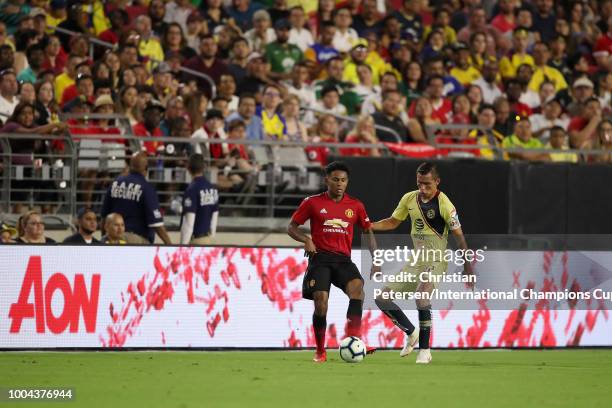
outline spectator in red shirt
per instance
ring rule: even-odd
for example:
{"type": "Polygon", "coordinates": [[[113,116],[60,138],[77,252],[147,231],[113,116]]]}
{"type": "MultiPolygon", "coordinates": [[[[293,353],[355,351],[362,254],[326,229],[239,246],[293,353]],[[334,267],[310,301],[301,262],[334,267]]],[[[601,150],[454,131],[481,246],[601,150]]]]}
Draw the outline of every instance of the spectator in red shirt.
{"type": "Polygon", "coordinates": [[[68,56],[61,46],[59,38],[55,35],[51,35],[43,38],[41,42],[45,52],[45,58],[41,67],[44,70],[52,70],[55,75],[59,75],[63,72],[68,56]]]}
{"type": "MultiPolygon", "coordinates": [[[[145,107],[143,111],[143,121],[133,126],[133,131],[134,135],[144,137],[162,137],[163,133],[159,126],[162,115],[165,110],[159,101],[155,100],[151,100],[145,107]]],[[[162,142],[152,141],[143,141],[141,144],[143,150],[150,155],[156,155],[164,146],[162,142]]]]}
{"type": "MultiPolygon", "coordinates": [[[[374,144],[379,143],[374,126],[374,121],[370,115],[361,115],[358,120],[353,129],[346,137],[344,141],[346,143],[357,143],[374,144]]],[[[370,148],[348,147],[340,149],[340,154],[347,156],[376,157],[380,157],[381,155],[379,148],[370,148]]]]}
{"type": "Polygon", "coordinates": [[[531,109],[525,104],[520,102],[520,98],[523,92],[523,88],[520,81],[517,79],[509,79],[506,83],[506,92],[508,101],[510,104],[510,110],[516,115],[523,117],[529,117],[532,113],[531,109]]]}
{"type": "Polygon", "coordinates": [[[108,13],[108,17],[111,24],[111,27],[104,32],[100,33],[99,38],[104,41],[108,42],[112,44],[117,44],[125,30],[129,25],[129,17],[126,11],[122,9],[116,9],[108,13]]]}
{"type": "Polygon", "coordinates": [[[515,22],[515,10],[516,4],[515,0],[499,0],[498,4],[500,11],[491,21],[490,25],[498,30],[500,33],[505,34],[513,31],[516,25],[515,22]]]}
{"type": "Polygon", "coordinates": [[[582,114],[579,116],[572,118],[568,127],[568,130],[570,138],[570,146],[573,148],[591,148],[596,138],[596,131],[602,120],[602,109],[599,100],[595,96],[585,102],[584,108],[582,114]]]}
{"type": "MultiPolygon", "coordinates": [[[[185,62],[184,67],[206,74],[216,83],[218,83],[222,74],[227,72],[227,65],[217,58],[218,46],[213,36],[209,34],[202,36],[200,46],[200,55],[192,58],[185,62]]],[[[190,74],[184,74],[183,81],[187,82],[192,79],[196,79],[199,89],[206,93],[209,98],[212,94],[211,83],[200,77],[195,77],[190,74]]]]}
{"type": "Polygon", "coordinates": [[[443,98],[444,90],[444,80],[442,76],[434,75],[427,78],[427,90],[426,90],[432,109],[432,113],[431,115],[432,119],[436,119],[441,123],[446,123],[448,116],[452,109],[452,102],[447,98],[443,98]]]}

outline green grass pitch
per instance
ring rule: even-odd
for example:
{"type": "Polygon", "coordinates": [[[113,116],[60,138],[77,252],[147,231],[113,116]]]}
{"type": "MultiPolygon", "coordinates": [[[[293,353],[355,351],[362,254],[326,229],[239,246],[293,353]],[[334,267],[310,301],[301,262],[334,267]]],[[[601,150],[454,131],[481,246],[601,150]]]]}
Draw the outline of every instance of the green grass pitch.
{"type": "Polygon", "coordinates": [[[378,352],[359,364],[342,363],[336,350],[328,350],[328,362],[323,365],[310,362],[313,352],[83,352],[26,353],[8,352],[0,353],[0,387],[75,387],[75,400],[67,403],[14,403],[0,402],[0,406],[31,407],[58,406],[77,407],[308,407],[471,407],[609,407],[612,402],[612,350],[604,349],[585,350],[481,351],[433,351],[433,362],[428,366],[416,366],[414,354],[401,359],[396,351],[378,352]]]}

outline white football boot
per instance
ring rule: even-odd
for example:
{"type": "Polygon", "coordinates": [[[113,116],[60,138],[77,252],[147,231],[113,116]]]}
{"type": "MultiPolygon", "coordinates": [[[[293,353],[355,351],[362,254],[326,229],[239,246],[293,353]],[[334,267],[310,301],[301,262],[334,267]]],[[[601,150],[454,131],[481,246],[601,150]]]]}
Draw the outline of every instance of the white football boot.
{"type": "Polygon", "coordinates": [[[430,349],[420,349],[417,356],[416,361],[417,364],[428,364],[431,362],[432,358],[430,349]]]}
{"type": "Polygon", "coordinates": [[[419,329],[420,328],[416,327],[411,335],[407,336],[405,345],[403,348],[400,352],[400,357],[404,357],[410,354],[418,343],[419,339],[419,329]]]}

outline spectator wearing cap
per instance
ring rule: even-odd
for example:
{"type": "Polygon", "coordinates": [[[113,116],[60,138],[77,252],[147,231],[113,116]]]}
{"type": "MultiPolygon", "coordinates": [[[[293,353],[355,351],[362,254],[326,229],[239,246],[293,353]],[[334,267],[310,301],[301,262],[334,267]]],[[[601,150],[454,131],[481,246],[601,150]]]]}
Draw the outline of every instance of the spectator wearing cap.
{"type": "Polygon", "coordinates": [[[455,60],[455,66],[450,71],[450,75],[452,76],[465,87],[477,80],[481,77],[481,72],[471,63],[470,50],[466,44],[460,42],[453,44],[453,48],[455,60]]]}
{"type": "Polygon", "coordinates": [[[534,137],[537,138],[545,144],[547,143],[551,137],[551,129],[555,127],[559,127],[566,131],[567,131],[569,123],[569,119],[565,118],[561,118],[562,109],[559,100],[554,98],[546,102],[545,102],[542,109],[542,113],[531,115],[529,119],[534,137]]]}
{"type": "Polygon", "coordinates": [[[529,43],[528,40],[528,30],[523,27],[518,27],[513,32],[512,41],[513,39],[513,49],[511,54],[502,58],[499,65],[501,77],[505,79],[514,78],[520,65],[525,64],[532,66],[534,66],[534,59],[527,51],[529,43]]]}
{"type": "MultiPolygon", "coordinates": [[[[103,94],[96,98],[93,108],[93,113],[110,116],[115,114],[115,103],[110,94],[103,94]]],[[[94,121],[94,127],[96,134],[105,135],[119,135],[121,134],[120,130],[113,119],[105,118],[101,118],[94,121]]],[[[101,141],[109,143],[125,143],[124,139],[106,138],[101,141]]]]}
{"type": "Polygon", "coordinates": [[[580,149],[589,148],[593,146],[596,139],[596,131],[602,120],[602,108],[598,98],[592,97],[586,101],[580,115],[572,118],[568,126],[571,147],[580,149]]]}
{"type": "Polygon", "coordinates": [[[16,79],[20,82],[24,82],[35,83],[37,79],[38,74],[42,71],[42,66],[45,57],[44,53],[44,49],[40,43],[31,45],[27,48],[26,53],[28,63],[28,67],[20,72],[16,79]]]}
{"type": "Polygon", "coordinates": [[[82,245],[96,244],[101,243],[93,235],[97,229],[97,217],[95,212],[90,208],[84,208],[78,211],[76,224],[77,228],[76,233],[64,239],[63,244],[77,244],[82,245]]]}
{"type": "Polygon", "coordinates": [[[332,58],[341,56],[339,52],[334,46],[333,43],[336,31],[336,27],[330,22],[324,22],[321,27],[318,42],[315,43],[304,52],[305,59],[313,63],[313,77],[323,80],[325,72],[324,71],[326,63],[332,58]]]}
{"type": "Polygon", "coordinates": [[[573,82],[571,90],[571,100],[566,107],[566,110],[570,117],[574,117],[579,116],[584,106],[585,102],[594,96],[594,84],[587,76],[580,76],[573,82]]]}
{"type": "MultiPolygon", "coordinates": [[[[205,121],[203,126],[195,130],[191,137],[193,139],[199,140],[222,139],[226,139],[226,134],[224,130],[224,117],[222,112],[216,109],[209,109],[206,113],[205,121]]],[[[194,148],[194,152],[200,154],[207,154],[211,157],[217,158],[222,157],[228,152],[227,144],[215,143],[216,144],[202,143],[197,143],[194,148]]]]}
{"type": "Polygon", "coordinates": [[[250,93],[256,96],[259,101],[261,98],[261,93],[264,87],[269,84],[274,84],[275,82],[268,78],[269,66],[262,55],[256,52],[252,52],[247,58],[246,73],[241,82],[239,83],[238,88],[242,92],[250,93]]]}
{"type": "Polygon", "coordinates": [[[167,23],[175,22],[180,24],[184,32],[188,31],[187,30],[187,19],[194,9],[189,0],[172,0],[167,2],[165,6],[164,22],[167,23]]]}
{"type": "Polygon", "coordinates": [[[44,235],[45,231],[45,224],[43,221],[40,213],[36,211],[29,211],[20,218],[21,228],[24,234],[16,239],[16,243],[35,244],[54,244],[56,241],[44,235]]]}
{"type": "Polygon", "coordinates": [[[498,71],[498,65],[497,61],[490,59],[484,60],[482,71],[482,77],[474,81],[473,84],[478,86],[481,88],[483,96],[483,101],[488,104],[492,104],[498,97],[502,96],[502,92],[497,83],[498,71]]]}
{"type": "Polygon", "coordinates": [[[351,27],[352,21],[351,11],[347,8],[340,8],[335,10],[333,14],[334,16],[333,21],[336,28],[333,41],[333,47],[341,53],[348,53],[351,49],[353,43],[357,41],[359,37],[356,31],[351,27]]]}
{"type": "Polygon", "coordinates": [[[193,49],[199,49],[200,41],[200,36],[206,33],[206,26],[204,20],[202,16],[198,10],[193,10],[187,19],[187,30],[184,34],[187,42],[187,46],[193,49]]]}
{"type": "MultiPolygon", "coordinates": [[[[159,101],[155,100],[151,100],[145,107],[143,111],[143,120],[135,125],[133,127],[133,132],[135,136],[148,137],[160,137],[165,136],[159,127],[162,116],[165,110],[159,101]]],[[[148,155],[157,155],[160,148],[163,149],[163,143],[155,141],[145,141],[141,143],[142,148],[148,155]]]]}
{"type": "Polygon", "coordinates": [[[252,28],[253,14],[263,7],[259,3],[248,0],[234,0],[232,5],[227,9],[228,14],[234,21],[237,26],[244,32],[245,32],[252,28]]]}
{"type": "Polygon", "coordinates": [[[153,81],[152,85],[154,92],[154,98],[158,100],[165,106],[169,98],[173,96],[172,87],[173,75],[169,65],[164,62],[160,62],[162,63],[157,64],[153,70],[153,81]]]}
{"type": "Polygon", "coordinates": [[[124,220],[122,215],[118,213],[111,213],[106,216],[104,223],[104,228],[103,228],[106,233],[102,238],[101,242],[106,244],[115,245],[122,245],[127,244],[125,237],[125,225],[124,220]]]}
{"type": "Polygon", "coordinates": [[[526,118],[522,118],[516,123],[515,127],[514,134],[504,139],[501,146],[506,149],[522,149],[525,151],[513,152],[508,152],[509,158],[514,159],[532,161],[545,161],[550,160],[550,156],[546,153],[539,153],[529,152],[530,149],[542,149],[544,146],[538,139],[534,138],[531,129],[531,124],[526,118]]]}
{"type": "Polygon", "coordinates": [[[370,66],[372,73],[373,85],[379,85],[381,77],[384,72],[392,70],[392,68],[381,59],[378,59],[377,56],[368,52],[368,41],[364,39],[359,39],[354,44],[351,50],[349,58],[345,59],[345,64],[343,72],[343,81],[358,85],[360,82],[357,72],[357,66],[363,64],[370,66]]]}
{"type": "Polygon", "coordinates": [[[301,5],[293,6],[289,11],[289,20],[291,27],[289,33],[289,43],[295,45],[303,52],[315,43],[311,32],[305,28],[306,21],[304,9],[301,5]]]}
{"type": "Polygon", "coordinates": [[[2,223],[0,230],[0,244],[9,244],[17,242],[14,239],[17,234],[17,229],[14,228],[4,223],[2,223]]]}
{"type": "Polygon", "coordinates": [[[14,70],[10,69],[5,69],[0,72],[0,120],[6,121],[6,118],[11,116],[19,103],[17,96],[18,90],[19,89],[14,70]]]}
{"type": "Polygon", "coordinates": [[[253,28],[245,32],[244,36],[247,40],[251,49],[256,52],[264,53],[267,45],[272,43],[277,39],[275,31],[272,27],[271,23],[271,19],[268,12],[262,9],[254,13],[253,18],[253,28]]]}
{"type": "Polygon", "coordinates": [[[241,94],[238,106],[238,110],[226,118],[226,123],[228,124],[236,120],[239,120],[246,124],[246,138],[250,140],[263,140],[264,138],[263,127],[262,122],[260,117],[256,115],[256,110],[257,106],[255,96],[252,94],[245,93],[241,94]]]}
{"type": "Polygon", "coordinates": [[[211,240],[216,233],[218,218],[218,189],[204,176],[205,166],[205,162],[204,157],[200,154],[195,154],[190,157],[187,165],[187,169],[192,177],[192,181],[186,189],[183,195],[181,221],[180,226],[181,236],[180,243],[183,245],[206,245],[211,244],[211,240]]]}
{"type": "Polygon", "coordinates": [[[125,221],[125,238],[128,243],[143,244],[149,244],[154,242],[156,233],[166,245],[170,245],[171,241],[164,226],[164,221],[162,216],[157,193],[154,187],[146,180],[148,164],[148,158],[146,154],[141,152],[133,156],[130,161],[130,174],[117,177],[107,191],[104,200],[101,212],[103,218],[112,213],[120,213],[125,221]]]}
{"type": "Polygon", "coordinates": [[[278,20],[274,26],[277,40],[267,45],[265,49],[265,57],[271,66],[270,78],[274,80],[284,80],[290,78],[290,73],[294,65],[303,60],[303,52],[295,45],[288,43],[290,24],[288,20],[278,20]]]}
{"type": "MultiPolygon", "coordinates": [[[[203,73],[209,76],[215,83],[218,82],[222,73],[227,72],[227,65],[217,58],[218,46],[213,36],[209,34],[201,37],[200,51],[200,55],[192,58],[185,62],[184,67],[203,73]]],[[[212,90],[209,82],[200,77],[195,77],[189,74],[184,74],[183,81],[196,80],[199,89],[206,93],[209,98],[212,94],[212,90]]]]}
{"type": "Polygon", "coordinates": [[[541,83],[545,80],[551,81],[555,86],[556,91],[558,92],[568,87],[566,80],[558,70],[548,65],[550,58],[550,52],[548,44],[543,42],[537,42],[534,46],[533,52],[534,62],[534,73],[529,85],[529,88],[537,92],[541,83]]]}

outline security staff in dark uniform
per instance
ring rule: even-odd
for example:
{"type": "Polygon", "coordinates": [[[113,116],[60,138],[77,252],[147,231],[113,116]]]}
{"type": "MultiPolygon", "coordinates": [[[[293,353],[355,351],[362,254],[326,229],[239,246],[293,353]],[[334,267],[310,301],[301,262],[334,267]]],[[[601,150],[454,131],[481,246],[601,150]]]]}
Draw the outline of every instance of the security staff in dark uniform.
{"type": "Polygon", "coordinates": [[[218,214],[218,190],[204,177],[205,163],[203,155],[199,154],[192,154],[188,161],[187,168],[192,177],[192,181],[186,189],[183,196],[181,224],[181,244],[204,245],[211,244],[211,238],[215,235],[217,226],[218,214]]]}
{"type": "Polygon", "coordinates": [[[148,163],[147,155],[141,152],[133,156],[130,161],[130,174],[117,177],[108,190],[104,200],[101,216],[105,217],[111,213],[118,213],[123,216],[125,223],[125,237],[127,242],[133,244],[149,244],[154,242],[156,232],[165,244],[172,244],[164,225],[156,190],[146,179],[148,163]]]}

